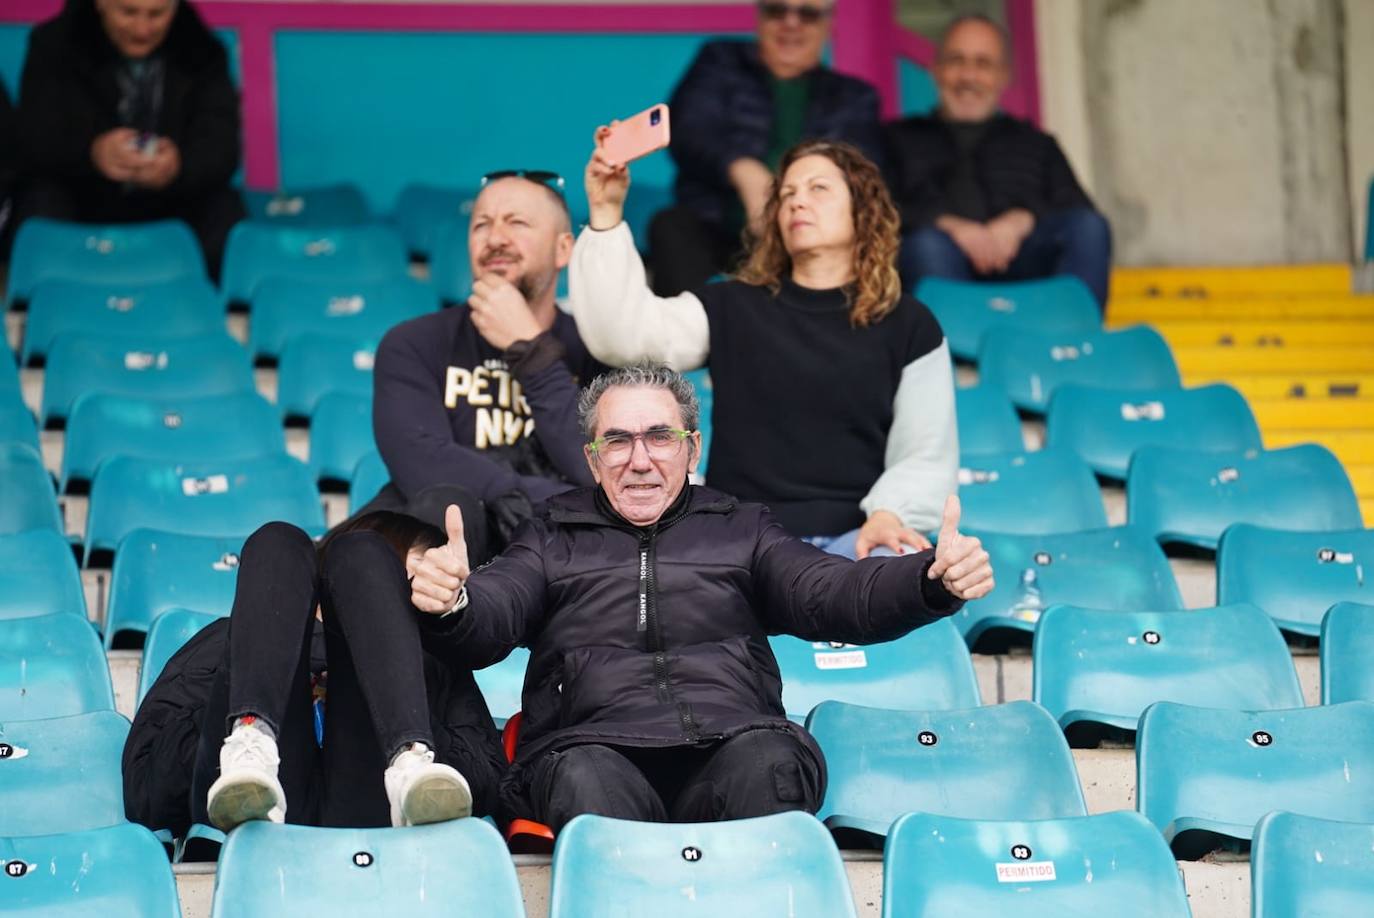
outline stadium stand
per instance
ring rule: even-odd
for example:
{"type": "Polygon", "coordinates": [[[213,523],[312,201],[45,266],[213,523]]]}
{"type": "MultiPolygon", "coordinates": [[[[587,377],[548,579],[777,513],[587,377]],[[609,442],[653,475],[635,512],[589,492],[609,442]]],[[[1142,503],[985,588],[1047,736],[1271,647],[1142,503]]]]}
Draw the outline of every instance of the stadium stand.
{"type": "Polygon", "coordinates": [[[1014,406],[1004,392],[991,386],[978,385],[955,389],[957,423],[961,458],[993,454],[1018,452],[1024,448],[1021,425],[1014,406]]]}
{"type": "Polygon", "coordinates": [[[63,532],[62,513],[58,506],[52,477],[43,464],[41,456],[35,446],[25,442],[0,443],[0,482],[4,482],[4,499],[0,501],[0,534],[10,534],[38,528],[47,528],[59,533],[63,532]]]}
{"type": "Polygon", "coordinates": [[[279,276],[305,280],[324,280],[336,282],[365,282],[382,281],[405,276],[409,259],[401,239],[391,227],[379,224],[336,227],[293,226],[247,221],[237,225],[230,233],[225,254],[221,291],[227,305],[252,303],[258,284],[268,277],[279,276]]]}
{"type": "Polygon", "coordinates": [[[997,456],[988,454],[965,459],[958,475],[963,524],[973,529],[1018,534],[1045,534],[1105,528],[1108,522],[1100,491],[1092,471],[1078,456],[1068,450],[1047,448],[1029,453],[1018,452],[997,456]]]}
{"type": "Polygon", "coordinates": [[[172,656],[198,632],[222,616],[179,608],[169,608],[156,614],[147,630],[147,637],[141,657],[137,698],[137,705],[141,703],[172,656]]]}
{"type": "Polygon", "coordinates": [[[175,608],[184,608],[217,615],[227,615],[231,609],[243,539],[177,534],[146,529],[137,529],[128,533],[120,543],[111,572],[104,633],[105,647],[137,645],[138,638],[162,612],[175,608]]]}
{"type": "Polygon", "coordinates": [[[992,329],[1011,327],[1033,332],[1069,336],[1096,332],[1102,327],[1102,317],[1090,291],[1077,277],[1060,276],[1042,279],[1001,283],[971,282],[932,277],[921,279],[915,290],[915,297],[930,308],[945,332],[951,352],[956,358],[972,362],[978,359],[985,334],[992,329]]]}
{"type": "Polygon", "coordinates": [[[0,619],[15,618],[53,614],[78,614],[84,619],[87,613],[83,588],[71,545],[62,535],[50,528],[40,528],[0,536],[0,619]]]}
{"type": "Polygon", "coordinates": [[[130,723],[114,710],[95,710],[85,713],[36,719],[0,719],[0,742],[10,750],[0,760],[0,837],[40,835],[82,831],[125,822],[120,764],[122,751],[130,723]]]}
{"type": "Polygon", "coordinates": [[[1288,812],[1274,812],[1263,817],[1257,825],[1252,849],[1252,918],[1281,918],[1293,915],[1332,916],[1374,913],[1374,824],[1312,818],[1288,812]]]}
{"type": "Polygon", "coordinates": [[[23,402],[16,383],[13,391],[7,390],[7,384],[3,381],[7,373],[6,368],[0,367],[0,444],[19,443],[36,450],[40,447],[39,435],[34,415],[23,402]]]}
{"type": "Polygon", "coordinates": [[[370,396],[344,392],[331,391],[320,397],[310,418],[309,441],[309,462],[320,480],[347,482],[361,459],[377,450],[372,431],[372,406],[370,396]]]}
{"type": "Polygon", "coordinates": [[[372,220],[367,204],[360,189],[350,183],[306,188],[296,188],[274,191],[246,190],[243,194],[245,206],[250,220],[280,225],[327,227],[363,224],[372,220]]]}
{"type": "MultiPolygon", "coordinates": [[[[433,260],[441,225],[450,219],[461,220],[470,210],[477,193],[476,189],[463,189],[413,182],[402,189],[393,210],[393,219],[412,258],[427,261],[433,260]]],[[[466,251],[466,239],[462,250],[466,251]]]]}
{"type": "Polygon", "coordinates": [[[301,334],[318,333],[361,340],[377,340],[393,325],[437,309],[440,303],[429,284],[405,277],[369,282],[350,283],[327,279],[308,280],[286,277],[268,277],[259,284],[253,297],[249,348],[255,357],[277,359],[292,338],[301,334]]]}
{"type": "Polygon", "coordinates": [[[7,915],[28,916],[61,915],[70,918],[103,918],[110,915],[137,915],[143,918],[179,918],[181,913],[175,879],[161,844],[146,828],[129,823],[79,832],[23,837],[0,837],[0,865],[7,877],[4,909],[7,915]]]}
{"type": "Polygon", "coordinates": [[[350,477],[349,496],[349,513],[355,513],[373,499],[390,481],[390,475],[379,453],[374,450],[360,458],[350,477]]]}
{"type": "Polygon", "coordinates": [[[317,333],[295,335],[286,345],[281,356],[278,378],[277,405],[287,418],[305,418],[311,415],[324,395],[335,392],[370,398],[372,390],[372,374],[377,339],[357,339],[317,333]]]}
{"type": "Polygon", "coordinates": [[[1321,634],[1321,704],[1335,704],[1355,700],[1374,701],[1374,605],[1344,602],[1332,606],[1323,618],[1321,634]]]}
{"type": "Polygon", "coordinates": [[[108,662],[95,631],[86,621],[76,616],[51,614],[0,620],[0,722],[54,718],[97,711],[114,710],[115,704],[108,662]]]}

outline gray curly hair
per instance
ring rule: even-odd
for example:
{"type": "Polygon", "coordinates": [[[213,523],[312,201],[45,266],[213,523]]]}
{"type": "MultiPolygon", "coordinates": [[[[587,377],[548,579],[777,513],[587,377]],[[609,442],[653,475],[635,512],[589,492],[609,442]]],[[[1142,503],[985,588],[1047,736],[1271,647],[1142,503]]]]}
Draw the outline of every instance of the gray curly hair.
{"type": "Polygon", "coordinates": [[[680,373],[661,363],[643,362],[612,370],[598,376],[581,392],[578,402],[579,422],[586,440],[590,442],[595,437],[597,405],[609,389],[617,387],[637,387],[666,390],[673,395],[679,407],[685,429],[695,431],[698,427],[700,408],[692,383],[680,373]]]}

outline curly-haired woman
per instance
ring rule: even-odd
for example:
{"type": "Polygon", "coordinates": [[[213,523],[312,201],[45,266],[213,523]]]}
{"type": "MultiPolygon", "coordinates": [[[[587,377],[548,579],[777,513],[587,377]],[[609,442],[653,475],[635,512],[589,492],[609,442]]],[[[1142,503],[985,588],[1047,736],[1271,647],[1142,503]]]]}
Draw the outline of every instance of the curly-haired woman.
{"type": "Polygon", "coordinates": [[[734,279],[665,299],[652,295],[622,213],[629,186],[629,169],[601,153],[602,127],[585,175],[591,222],[576,243],[570,269],[572,311],[589,352],[607,364],[625,365],[648,357],[682,370],[709,366],[714,392],[713,435],[707,475],[709,485],[744,499],[765,502],[787,529],[839,554],[863,558],[879,546],[900,553],[929,546],[922,533],[938,528],[945,497],[957,489],[958,451],[951,363],[941,326],[924,306],[902,292],[896,265],[900,220],[879,172],[855,147],[839,142],[805,141],[782,158],[759,238],[749,240],[749,257],[734,279]]]}

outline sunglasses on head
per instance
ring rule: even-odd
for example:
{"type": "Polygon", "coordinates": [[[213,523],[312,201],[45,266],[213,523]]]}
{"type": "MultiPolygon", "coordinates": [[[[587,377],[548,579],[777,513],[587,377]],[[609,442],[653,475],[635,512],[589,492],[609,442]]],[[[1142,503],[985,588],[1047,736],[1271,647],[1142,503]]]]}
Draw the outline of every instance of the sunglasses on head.
{"type": "Polygon", "coordinates": [[[791,4],[774,0],[766,0],[758,4],[758,9],[763,17],[770,20],[784,20],[790,14],[795,13],[800,22],[807,25],[815,25],[830,15],[830,9],[822,6],[803,4],[791,4]]]}
{"type": "Polygon", "coordinates": [[[565,180],[561,175],[555,172],[544,170],[511,169],[489,172],[481,177],[481,188],[490,183],[505,178],[521,178],[547,186],[562,196],[565,188],[565,180]]]}

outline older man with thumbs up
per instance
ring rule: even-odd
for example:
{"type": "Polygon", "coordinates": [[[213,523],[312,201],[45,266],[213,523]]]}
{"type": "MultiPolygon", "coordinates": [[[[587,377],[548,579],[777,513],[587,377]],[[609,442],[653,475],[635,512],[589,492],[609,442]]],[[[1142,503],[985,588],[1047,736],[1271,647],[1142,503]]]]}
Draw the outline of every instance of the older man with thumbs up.
{"type": "Polygon", "coordinates": [[[554,497],[543,516],[524,525],[501,557],[470,573],[460,513],[449,511],[448,544],[428,550],[414,567],[411,601],[421,613],[428,648],[454,665],[482,669],[524,644],[532,651],[524,684],[522,733],[500,794],[507,816],[537,819],[557,829],[581,812],[649,821],[707,821],[764,815],[794,809],[815,812],[824,796],[825,766],[819,747],[803,728],[787,719],[781,700],[781,677],[766,636],[784,632],[808,639],[865,644],[891,640],[954,612],[993,589],[993,572],[979,540],[958,533],[959,499],[948,498],[937,548],[854,562],[829,554],[787,534],[766,509],[687,482],[700,456],[697,403],[689,382],[667,367],[645,364],[608,372],[587,387],[579,403],[586,461],[597,486],[554,497]]]}

